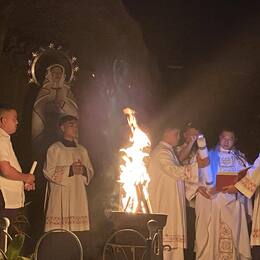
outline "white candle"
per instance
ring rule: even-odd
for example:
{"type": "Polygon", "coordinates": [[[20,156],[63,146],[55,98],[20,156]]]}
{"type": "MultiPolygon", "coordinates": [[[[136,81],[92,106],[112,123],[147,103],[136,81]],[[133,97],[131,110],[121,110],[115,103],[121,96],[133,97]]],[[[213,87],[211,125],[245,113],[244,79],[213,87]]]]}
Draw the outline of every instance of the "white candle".
{"type": "Polygon", "coordinates": [[[8,238],[9,237],[5,234],[8,233],[8,228],[10,225],[10,220],[8,218],[4,217],[3,219],[4,223],[4,229],[3,227],[4,235],[4,252],[7,252],[8,238]]]}
{"type": "Polygon", "coordinates": [[[34,161],[31,168],[29,173],[32,174],[33,174],[37,165],[37,161],[34,161]]]}

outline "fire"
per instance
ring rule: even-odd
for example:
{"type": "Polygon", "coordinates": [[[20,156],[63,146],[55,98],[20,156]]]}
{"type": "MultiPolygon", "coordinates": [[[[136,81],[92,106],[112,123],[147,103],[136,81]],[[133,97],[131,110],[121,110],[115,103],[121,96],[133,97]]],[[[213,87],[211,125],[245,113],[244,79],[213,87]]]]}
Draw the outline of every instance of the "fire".
{"type": "Polygon", "coordinates": [[[148,186],[150,179],[146,168],[144,158],[149,157],[149,153],[144,150],[148,150],[151,145],[150,141],[148,137],[138,126],[135,116],[135,111],[129,108],[122,110],[127,117],[127,118],[131,131],[131,135],[129,138],[131,145],[128,147],[120,149],[123,154],[122,158],[123,162],[120,166],[120,178],[119,182],[122,183],[122,187],[124,191],[121,201],[124,211],[129,212],[142,212],[146,213],[151,212],[151,209],[149,201],[148,186]]]}

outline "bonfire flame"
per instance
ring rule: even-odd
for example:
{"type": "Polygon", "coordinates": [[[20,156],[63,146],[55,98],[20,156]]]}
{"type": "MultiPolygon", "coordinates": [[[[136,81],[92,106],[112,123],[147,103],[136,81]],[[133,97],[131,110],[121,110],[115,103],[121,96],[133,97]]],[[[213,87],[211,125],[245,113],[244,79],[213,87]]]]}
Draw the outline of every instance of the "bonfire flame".
{"type": "Polygon", "coordinates": [[[144,159],[150,155],[146,152],[144,150],[150,147],[151,144],[149,139],[145,133],[138,127],[137,122],[135,116],[135,111],[129,108],[122,110],[127,116],[128,123],[130,127],[131,131],[131,135],[129,138],[131,145],[125,148],[119,149],[123,154],[122,158],[124,163],[120,165],[120,178],[119,182],[123,184],[122,185],[124,192],[121,200],[124,211],[129,212],[137,212],[150,213],[151,209],[149,201],[148,184],[150,180],[145,164],[144,159]]]}

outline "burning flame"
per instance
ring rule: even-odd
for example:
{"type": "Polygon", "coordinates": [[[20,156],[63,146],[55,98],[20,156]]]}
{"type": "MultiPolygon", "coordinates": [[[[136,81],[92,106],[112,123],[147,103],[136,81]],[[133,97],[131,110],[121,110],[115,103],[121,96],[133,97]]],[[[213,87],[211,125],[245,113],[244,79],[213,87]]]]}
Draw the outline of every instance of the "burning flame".
{"type": "Polygon", "coordinates": [[[128,147],[120,149],[123,154],[122,158],[124,163],[120,165],[120,178],[119,182],[123,184],[122,185],[124,192],[121,200],[124,211],[129,212],[151,212],[151,208],[149,203],[148,186],[150,180],[145,164],[144,159],[149,156],[149,153],[143,151],[151,146],[150,141],[146,134],[138,127],[137,122],[135,116],[135,111],[129,108],[125,108],[123,111],[127,116],[128,123],[130,127],[132,135],[129,138],[131,145],[128,147]]]}

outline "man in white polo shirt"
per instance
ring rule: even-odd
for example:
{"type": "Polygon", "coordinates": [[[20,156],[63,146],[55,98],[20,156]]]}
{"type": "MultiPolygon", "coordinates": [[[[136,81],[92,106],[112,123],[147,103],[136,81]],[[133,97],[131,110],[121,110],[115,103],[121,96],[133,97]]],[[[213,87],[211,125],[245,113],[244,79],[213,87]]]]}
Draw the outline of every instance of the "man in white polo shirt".
{"type": "Polygon", "coordinates": [[[18,123],[16,110],[12,107],[8,105],[4,104],[0,104],[0,217],[8,217],[12,223],[16,217],[21,211],[24,206],[24,189],[29,190],[34,189],[34,176],[30,174],[26,174],[22,173],[22,171],[13,149],[12,144],[9,136],[16,132],[17,127],[18,123]]]}

